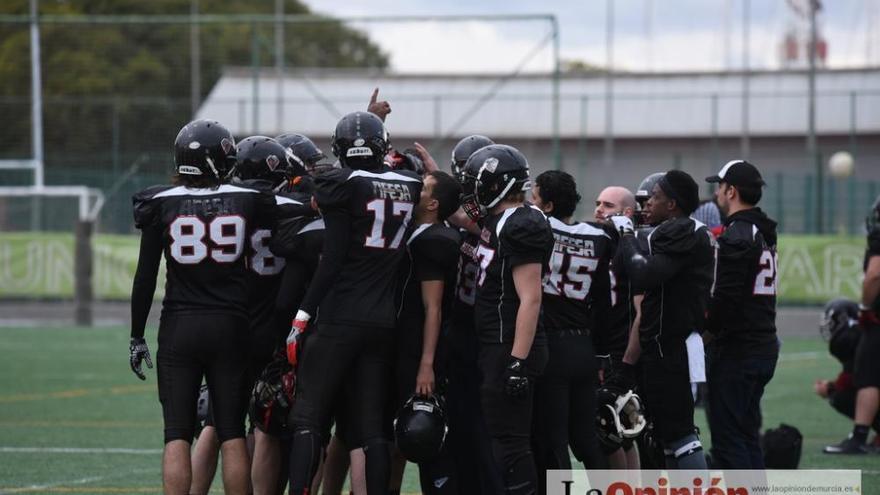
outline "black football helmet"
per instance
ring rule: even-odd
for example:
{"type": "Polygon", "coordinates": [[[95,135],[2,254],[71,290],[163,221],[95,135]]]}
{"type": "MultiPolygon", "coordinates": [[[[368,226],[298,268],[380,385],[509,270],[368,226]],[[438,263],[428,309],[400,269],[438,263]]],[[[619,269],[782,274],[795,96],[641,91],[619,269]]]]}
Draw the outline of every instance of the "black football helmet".
{"type": "Polygon", "coordinates": [[[179,132],[174,142],[175,158],[175,164],[178,174],[185,175],[207,175],[215,177],[219,180],[224,180],[235,163],[235,141],[230,131],[217,121],[208,119],[199,119],[186,124],[179,132]]]}
{"type": "Polygon", "coordinates": [[[632,390],[624,391],[611,387],[602,386],[597,391],[597,415],[596,419],[597,431],[600,441],[611,447],[620,447],[626,439],[637,438],[645,428],[646,422],[641,400],[632,390]]]}
{"type": "Polygon", "coordinates": [[[481,148],[470,155],[465,164],[462,179],[463,194],[462,199],[462,206],[465,211],[472,219],[476,220],[484,216],[487,210],[493,208],[512,190],[523,191],[529,189],[529,168],[527,160],[523,154],[512,146],[497,144],[492,144],[481,148]]]}
{"type": "Polygon", "coordinates": [[[838,298],[830,301],[825,305],[819,326],[820,334],[825,341],[829,341],[839,332],[848,328],[854,324],[858,319],[859,308],[857,302],[843,298],[838,298]]]}
{"type": "Polygon", "coordinates": [[[199,396],[197,400],[196,419],[196,427],[195,436],[198,437],[200,433],[204,428],[206,426],[211,414],[210,397],[207,384],[202,384],[199,392],[199,396]]]}
{"type": "Polygon", "coordinates": [[[320,148],[309,138],[301,134],[291,133],[287,133],[278,136],[274,139],[291,152],[294,165],[294,176],[306,175],[304,173],[312,173],[319,166],[319,162],[327,157],[320,148]]]}
{"type": "Polygon", "coordinates": [[[666,173],[661,172],[653,173],[644,178],[640,183],[635,193],[635,198],[642,208],[646,202],[652,195],[653,188],[666,173]]]}
{"type": "Polygon", "coordinates": [[[278,436],[288,429],[288,417],[294,401],[296,378],[294,369],[287,361],[286,355],[279,351],[267,365],[255,383],[250,399],[249,410],[249,417],[252,425],[264,432],[278,436]]]}
{"type": "Polygon", "coordinates": [[[390,137],[381,119],[373,113],[357,111],[346,115],[338,122],[331,140],[332,151],[344,167],[355,169],[373,170],[381,168],[386,154],[390,148],[390,137]]]}
{"type": "Polygon", "coordinates": [[[264,136],[251,136],[239,142],[236,151],[236,163],[233,175],[240,180],[248,180],[259,179],[271,182],[274,188],[286,183],[292,174],[293,164],[287,149],[271,138],[264,136]]]}
{"type": "Polygon", "coordinates": [[[428,398],[412,395],[398,412],[394,422],[394,434],[396,443],[402,455],[410,462],[419,463],[431,460],[437,456],[443,447],[448,430],[448,419],[442,399],[437,394],[428,398]]]}
{"type": "Polygon", "coordinates": [[[451,170],[454,177],[460,179],[465,163],[472,153],[485,146],[496,144],[489,138],[482,135],[471,135],[460,140],[453,149],[451,160],[451,170]]]}

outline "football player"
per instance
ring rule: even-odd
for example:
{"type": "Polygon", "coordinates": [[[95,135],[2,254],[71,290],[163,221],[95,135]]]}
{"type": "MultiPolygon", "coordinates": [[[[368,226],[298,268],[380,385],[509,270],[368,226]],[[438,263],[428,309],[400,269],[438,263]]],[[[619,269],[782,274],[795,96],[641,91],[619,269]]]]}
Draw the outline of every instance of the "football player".
{"type": "MultiPolygon", "coordinates": [[[[440,335],[450,316],[461,239],[457,230],[445,224],[445,220],[460,207],[461,186],[456,179],[441,170],[425,176],[420,200],[414,213],[415,227],[407,242],[408,261],[403,266],[403,291],[397,326],[397,408],[401,407],[413,394],[425,397],[443,395],[446,376],[445,350],[440,335]]],[[[426,494],[457,493],[458,489],[453,464],[448,448],[444,448],[439,457],[419,465],[422,492],[426,494]]]]}
{"type": "Polygon", "coordinates": [[[538,481],[531,445],[532,409],[535,377],[542,373],[548,359],[545,335],[539,324],[542,295],[542,277],[553,248],[553,238],[548,221],[539,209],[525,204],[525,193],[529,188],[529,168],[525,156],[513,147],[495,144],[480,148],[468,158],[463,175],[463,206],[471,217],[481,222],[482,230],[476,255],[479,265],[476,288],[475,311],[476,328],[480,338],[479,363],[482,374],[481,403],[492,443],[493,452],[501,470],[507,494],[536,493],[538,481]]]}
{"type": "MultiPolygon", "coordinates": [[[[610,267],[611,301],[612,304],[607,329],[601,328],[592,335],[597,354],[600,358],[602,381],[606,374],[619,367],[626,349],[630,331],[634,322],[637,308],[633,304],[634,297],[626,271],[621,268],[622,263],[615,263],[613,257],[610,267]]],[[[598,222],[607,223],[610,217],[620,215],[632,218],[636,215],[638,206],[634,194],[627,189],[619,186],[610,186],[601,191],[595,202],[594,218],[598,222]]],[[[611,469],[639,469],[639,453],[635,442],[625,440],[622,445],[602,443],[602,447],[608,456],[611,469]]]]}
{"type": "Polygon", "coordinates": [[[277,206],[288,202],[250,188],[223,184],[235,159],[235,143],[229,131],[216,121],[201,119],[189,123],[181,129],[174,144],[176,172],[173,185],[148,188],[133,197],[135,226],[142,231],[139,259],[132,291],[132,317],[130,351],[130,366],[137,376],[143,380],[142,363],[152,365],[143,332],[155,289],[156,277],[163,251],[166,259],[167,279],[158,339],[157,369],[159,392],[165,427],[165,446],[163,458],[163,485],[166,493],[187,494],[192,480],[190,449],[195,429],[197,397],[204,376],[210,393],[216,432],[221,444],[225,493],[246,493],[248,489],[248,456],[244,435],[248,333],[247,241],[262,222],[268,222],[282,214],[277,206]]]}
{"type": "Polygon", "coordinates": [[[405,254],[404,237],[422,188],[421,178],[407,171],[386,172],[383,159],[389,148],[389,137],[382,121],[372,113],[354,112],[343,117],[336,126],[331,147],[343,166],[317,176],[315,198],[323,216],[325,227],[323,256],[294,320],[287,341],[288,360],[298,367],[298,384],[291,419],[294,426],[294,438],[291,456],[291,494],[307,493],[320,458],[323,428],[329,421],[334,403],[348,377],[355,379],[357,394],[355,402],[359,444],[365,449],[367,492],[375,495],[387,491],[390,473],[388,441],[384,420],[389,391],[387,376],[391,371],[396,320],[395,296],[399,281],[393,276],[405,254]],[[310,335],[303,349],[299,345],[313,317],[318,321],[319,330],[310,335]]]}
{"type": "Polygon", "coordinates": [[[673,169],[666,173],[655,185],[645,208],[645,220],[656,227],[647,240],[647,251],[641,252],[636,239],[632,220],[624,216],[610,217],[620,233],[619,255],[634,287],[644,291],[638,340],[631,339],[620,367],[606,382],[622,390],[634,390],[637,382],[636,362],[641,362],[644,386],[642,390],[658,436],[665,448],[667,468],[706,469],[706,460],[693,422],[694,404],[691,390],[686,339],[695,328],[704,328],[703,322],[714,274],[714,239],[704,226],[688,217],[699,204],[697,184],[690,175],[673,169]]]}
{"type": "MultiPolygon", "coordinates": [[[[842,369],[834,380],[816,380],[814,387],[816,394],[828,401],[833,408],[841,414],[854,420],[857,390],[854,385],[855,356],[863,333],[858,324],[858,305],[855,301],[839,298],[828,302],[825,306],[819,327],[822,338],[829,343],[829,352],[842,364],[842,369]]],[[[880,445],[880,415],[876,415],[872,424],[872,429],[876,432],[872,446],[876,450],[880,445]]]]}
{"type": "MultiPolygon", "coordinates": [[[[451,323],[449,333],[449,375],[450,389],[447,395],[447,411],[449,415],[450,429],[448,442],[453,452],[460,486],[466,486],[485,494],[502,492],[504,487],[500,471],[494,457],[480,404],[481,374],[478,363],[478,336],[475,329],[474,308],[476,293],[476,284],[479,267],[476,255],[480,237],[478,227],[462,212],[455,212],[473,231],[466,228],[460,228],[462,238],[451,323]]],[[[478,149],[495,143],[487,137],[480,135],[471,135],[460,140],[453,149],[451,159],[451,172],[461,183],[466,160],[478,149]]]]}
{"type": "Polygon", "coordinates": [[[870,428],[880,409],[880,359],[876,359],[880,352],[880,291],[880,196],[875,201],[867,222],[867,246],[864,262],[864,278],[858,320],[863,333],[856,351],[854,377],[854,384],[857,389],[854,424],[853,430],[849,436],[837,445],[826,446],[823,452],[831,454],[863,454],[867,452],[866,443],[870,428]]]}
{"type": "MultiPolygon", "coordinates": [[[[532,190],[533,204],[548,215],[555,242],[548,269],[550,275],[544,279],[542,311],[550,358],[547,368],[537,382],[535,396],[537,462],[539,473],[545,473],[547,469],[571,469],[569,446],[577,459],[590,469],[604,468],[606,462],[600,449],[594,421],[583,419],[596,417],[596,396],[599,366],[591,336],[607,329],[611,300],[609,265],[614,248],[611,237],[600,224],[573,221],[572,217],[580,199],[574,179],[570,174],[559,171],[549,171],[536,176],[532,190]]],[[[539,484],[539,492],[545,492],[546,482],[539,484]]]]}
{"type": "Polygon", "coordinates": [[[707,412],[712,439],[713,468],[764,470],[764,461],[760,443],[761,414],[760,403],[765,387],[773,377],[779,353],[779,342],[776,335],[777,242],[776,225],[757,205],[761,198],[764,182],[757,168],[747,161],[735,160],[727,163],[717,174],[707,178],[707,182],[719,184],[715,194],[717,203],[725,218],[723,234],[718,238],[718,255],[715,281],[706,322],[704,338],[709,344],[708,375],[709,383],[707,412]]]}

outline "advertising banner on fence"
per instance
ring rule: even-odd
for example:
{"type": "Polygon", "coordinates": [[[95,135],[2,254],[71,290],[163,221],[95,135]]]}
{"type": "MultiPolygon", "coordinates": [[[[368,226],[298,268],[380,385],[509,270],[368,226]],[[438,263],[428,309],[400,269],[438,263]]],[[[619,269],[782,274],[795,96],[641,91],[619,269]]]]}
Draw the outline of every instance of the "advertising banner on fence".
{"type": "Polygon", "coordinates": [[[711,470],[706,471],[692,470],[629,470],[553,470],[547,472],[547,495],[813,495],[830,494],[841,495],[862,493],[861,472],[857,470],[711,470]]]}
{"type": "MultiPolygon", "coordinates": [[[[861,290],[862,268],[865,240],[861,237],[817,236],[780,236],[777,279],[779,302],[791,304],[823,304],[833,297],[858,298],[861,290]]],[[[73,294],[74,263],[72,234],[56,233],[0,233],[0,297],[39,298],[71,298],[73,294]]],[[[93,240],[93,283],[95,296],[100,299],[128,300],[137,261],[139,240],[137,236],[96,235],[93,240]]],[[[161,297],[164,286],[164,268],[157,286],[157,297],[161,297]]]]}

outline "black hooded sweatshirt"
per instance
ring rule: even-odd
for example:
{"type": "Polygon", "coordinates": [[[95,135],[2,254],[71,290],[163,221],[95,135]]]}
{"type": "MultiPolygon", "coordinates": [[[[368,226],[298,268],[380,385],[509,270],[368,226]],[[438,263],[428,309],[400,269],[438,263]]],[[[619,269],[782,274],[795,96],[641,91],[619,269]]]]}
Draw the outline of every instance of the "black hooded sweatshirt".
{"type": "Polygon", "coordinates": [[[776,315],[777,269],[777,243],[776,222],[767,217],[759,208],[752,208],[731,214],[725,221],[725,230],[718,240],[719,246],[715,281],[710,302],[706,329],[714,335],[714,351],[730,357],[750,357],[773,356],[778,354],[775,319],[776,315]]]}

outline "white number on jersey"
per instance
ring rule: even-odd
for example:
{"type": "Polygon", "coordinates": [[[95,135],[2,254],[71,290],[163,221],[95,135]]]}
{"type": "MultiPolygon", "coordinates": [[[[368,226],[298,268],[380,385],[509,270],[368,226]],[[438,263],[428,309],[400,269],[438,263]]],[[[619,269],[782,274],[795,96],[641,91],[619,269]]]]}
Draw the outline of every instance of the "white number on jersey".
{"type": "Polygon", "coordinates": [[[759,261],[759,267],[763,269],[756,276],[753,295],[770,296],[775,296],[777,292],[777,254],[769,250],[764,250],[761,255],[759,261]]]}
{"type": "Polygon", "coordinates": [[[383,234],[384,223],[386,218],[386,203],[385,199],[375,199],[366,205],[367,210],[373,212],[374,218],[370,234],[365,240],[365,246],[369,247],[378,248],[396,249],[400,246],[406,229],[411,219],[413,207],[413,203],[400,201],[393,201],[391,215],[398,217],[403,217],[403,220],[390,244],[386,245],[387,242],[383,234]]]}
{"type": "Polygon", "coordinates": [[[285,259],[274,256],[269,249],[268,244],[271,239],[271,231],[267,229],[261,229],[254,232],[250,239],[251,247],[254,253],[250,262],[251,269],[259,275],[268,276],[276,275],[282,271],[285,265],[285,259]]]}
{"type": "Polygon", "coordinates": [[[495,250],[480,244],[477,250],[476,255],[479,265],[479,274],[477,280],[477,285],[481,287],[485,281],[488,268],[492,261],[495,255],[495,250]]]}
{"type": "Polygon", "coordinates": [[[599,264],[597,259],[558,252],[554,252],[550,260],[550,272],[544,282],[544,293],[556,295],[563,295],[567,298],[577,300],[584,300],[589,292],[591,284],[591,273],[595,271],[599,264]],[[568,262],[566,268],[566,258],[568,262]]]}
{"type": "Polygon", "coordinates": [[[243,217],[234,215],[216,217],[206,226],[204,222],[195,216],[181,216],[176,218],[169,227],[172,242],[170,246],[170,252],[173,259],[182,264],[197,264],[204,260],[209,254],[216,261],[222,263],[234,262],[239,258],[243,250],[245,229],[245,221],[243,217]],[[209,248],[204,240],[207,231],[210,241],[217,247],[209,248]]]}

